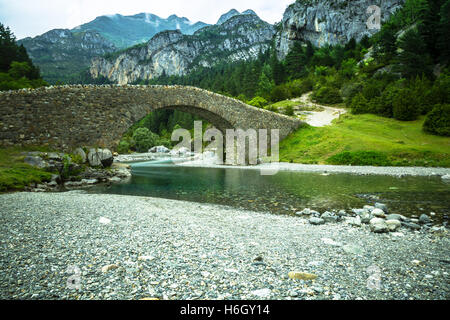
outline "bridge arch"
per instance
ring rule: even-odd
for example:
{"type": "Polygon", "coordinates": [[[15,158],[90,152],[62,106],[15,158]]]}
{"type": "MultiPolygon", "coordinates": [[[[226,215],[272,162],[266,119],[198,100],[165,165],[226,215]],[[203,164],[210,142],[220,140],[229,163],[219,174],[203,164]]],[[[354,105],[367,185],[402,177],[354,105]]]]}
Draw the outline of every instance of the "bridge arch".
{"type": "Polygon", "coordinates": [[[253,107],[238,100],[193,87],[179,86],[135,86],[105,85],[101,86],[89,85],[75,85],[71,86],[56,86],[37,89],[25,89],[14,91],[0,92],[0,146],[19,145],[48,145],[52,147],[67,150],[82,146],[116,148],[122,136],[131,126],[151,112],[160,109],[174,109],[195,114],[215,125],[219,130],[234,129],[279,129],[281,140],[303,124],[300,120],[253,107]]]}

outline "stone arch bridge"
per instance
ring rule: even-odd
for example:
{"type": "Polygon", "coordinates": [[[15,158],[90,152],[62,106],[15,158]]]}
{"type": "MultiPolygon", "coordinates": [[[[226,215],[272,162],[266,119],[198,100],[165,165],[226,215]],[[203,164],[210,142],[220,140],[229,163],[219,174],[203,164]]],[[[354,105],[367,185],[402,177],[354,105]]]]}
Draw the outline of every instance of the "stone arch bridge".
{"type": "Polygon", "coordinates": [[[193,87],[177,86],[130,86],[108,85],[99,86],[89,85],[76,85],[72,86],[59,86],[36,89],[25,89],[14,91],[0,92],[0,146],[21,145],[48,145],[52,147],[67,150],[82,146],[116,148],[122,136],[131,126],[154,110],[166,108],[180,110],[197,115],[215,125],[219,130],[232,129],[280,129],[280,140],[303,124],[300,120],[253,107],[238,100],[193,87]]]}

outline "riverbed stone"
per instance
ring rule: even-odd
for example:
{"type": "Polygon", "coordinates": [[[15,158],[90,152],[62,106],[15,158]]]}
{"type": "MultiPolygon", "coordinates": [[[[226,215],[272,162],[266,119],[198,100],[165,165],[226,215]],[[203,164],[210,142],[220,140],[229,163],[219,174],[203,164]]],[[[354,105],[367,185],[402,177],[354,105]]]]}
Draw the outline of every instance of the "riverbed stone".
{"type": "Polygon", "coordinates": [[[374,219],[370,220],[370,227],[372,232],[377,233],[384,233],[389,231],[388,227],[384,219],[380,218],[372,218],[374,219]]]}
{"type": "Polygon", "coordinates": [[[384,211],[378,208],[375,208],[375,209],[371,211],[371,214],[375,216],[375,217],[382,218],[386,218],[386,215],[384,211]]]}
{"type": "Polygon", "coordinates": [[[119,266],[115,264],[109,264],[111,265],[107,265],[101,268],[101,270],[103,273],[107,273],[108,272],[119,268],[119,266]]]}
{"type": "Polygon", "coordinates": [[[410,229],[415,230],[420,230],[421,228],[421,226],[415,223],[411,222],[402,222],[402,226],[403,226],[410,229]]]}
{"type": "Polygon", "coordinates": [[[311,209],[307,208],[303,209],[302,211],[296,212],[296,215],[303,216],[310,216],[312,214],[311,209]]]}
{"type": "Polygon", "coordinates": [[[387,219],[386,224],[390,232],[394,232],[401,227],[401,222],[398,220],[388,220],[387,219]]]}
{"type": "Polygon", "coordinates": [[[369,224],[370,222],[374,217],[373,215],[367,212],[366,212],[361,215],[361,222],[365,224],[369,224]]]}
{"type": "Polygon", "coordinates": [[[348,223],[352,226],[357,227],[361,227],[362,223],[361,217],[359,216],[353,218],[349,218],[348,223]]]}
{"type": "Polygon", "coordinates": [[[37,168],[42,169],[48,167],[48,163],[45,161],[39,156],[26,156],[24,160],[25,163],[37,168]]]}
{"type": "Polygon", "coordinates": [[[321,219],[322,219],[326,222],[336,222],[338,221],[338,217],[334,215],[330,212],[326,211],[328,212],[326,212],[321,215],[321,219]]]}
{"type": "Polygon", "coordinates": [[[386,217],[387,220],[394,220],[403,221],[402,216],[403,215],[397,214],[388,214],[386,217]]]}
{"type": "Polygon", "coordinates": [[[325,220],[321,218],[315,217],[313,217],[309,219],[309,223],[313,225],[321,225],[325,224],[325,220]]]}
{"type": "Polygon", "coordinates": [[[427,224],[432,222],[432,220],[428,215],[424,214],[422,214],[419,218],[419,222],[422,224],[427,224]]]}
{"type": "Polygon", "coordinates": [[[288,273],[288,277],[291,279],[296,280],[313,280],[317,278],[318,276],[315,274],[304,272],[297,271],[293,271],[288,273]]]}
{"type": "Polygon", "coordinates": [[[382,203],[375,203],[375,208],[383,210],[386,213],[388,213],[388,209],[386,205],[382,203]]]}

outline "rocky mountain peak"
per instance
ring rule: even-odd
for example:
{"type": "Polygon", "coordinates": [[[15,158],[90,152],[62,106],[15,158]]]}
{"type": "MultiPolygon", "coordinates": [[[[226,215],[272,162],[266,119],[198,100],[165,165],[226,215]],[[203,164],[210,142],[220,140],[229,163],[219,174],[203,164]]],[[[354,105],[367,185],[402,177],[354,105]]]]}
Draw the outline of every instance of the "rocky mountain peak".
{"type": "Polygon", "coordinates": [[[257,15],[253,10],[249,9],[241,13],[235,9],[231,9],[230,11],[222,15],[219,19],[217,23],[217,25],[220,25],[224,23],[230,19],[236,16],[241,15],[257,15]]]}
{"type": "Polygon", "coordinates": [[[222,15],[219,19],[217,23],[217,25],[221,25],[222,24],[232,17],[240,14],[240,12],[235,9],[231,9],[230,11],[222,15]]]}

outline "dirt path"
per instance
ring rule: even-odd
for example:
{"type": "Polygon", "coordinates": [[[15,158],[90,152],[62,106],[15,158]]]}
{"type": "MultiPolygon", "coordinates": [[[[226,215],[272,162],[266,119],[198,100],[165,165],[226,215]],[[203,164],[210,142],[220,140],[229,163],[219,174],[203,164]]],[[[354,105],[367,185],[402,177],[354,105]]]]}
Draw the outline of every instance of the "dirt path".
{"type": "Polygon", "coordinates": [[[330,107],[318,104],[311,101],[311,96],[312,92],[305,94],[299,98],[293,99],[293,101],[302,103],[302,105],[298,107],[297,106],[296,115],[301,116],[305,122],[312,126],[317,127],[321,127],[326,126],[331,124],[333,120],[339,117],[347,112],[347,110],[340,108],[330,107]],[[323,111],[301,111],[305,107],[317,107],[323,111]]]}

